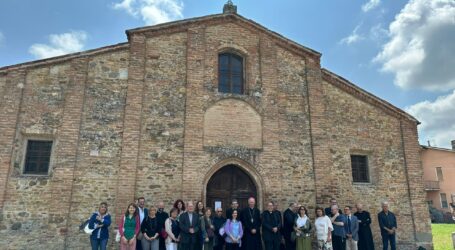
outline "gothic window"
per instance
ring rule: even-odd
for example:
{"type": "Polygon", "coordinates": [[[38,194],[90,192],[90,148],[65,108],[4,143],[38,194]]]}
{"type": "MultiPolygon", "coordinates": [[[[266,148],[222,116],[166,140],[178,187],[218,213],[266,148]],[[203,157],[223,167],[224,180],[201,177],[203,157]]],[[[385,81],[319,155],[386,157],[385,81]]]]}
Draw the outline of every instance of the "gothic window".
{"type": "Polygon", "coordinates": [[[27,143],[25,161],[23,174],[41,175],[47,175],[48,173],[50,162],[51,153],[53,141],[35,140],[28,140],[27,143]]]}
{"type": "Polygon", "coordinates": [[[369,181],[368,161],[368,157],[364,155],[351,155],[351,162],[352,172],[353,182],[368,183],[369,181]]]}
{"type": "Polygon", "coordinates": [[[218,81],[219,79],[218,91],[223,93],[244,94],[244,78],[243,65],[244,61],[242,57],[238,55],[231,53],[219,53],[218,69],[219,67],[218,74],[218,81]]]}

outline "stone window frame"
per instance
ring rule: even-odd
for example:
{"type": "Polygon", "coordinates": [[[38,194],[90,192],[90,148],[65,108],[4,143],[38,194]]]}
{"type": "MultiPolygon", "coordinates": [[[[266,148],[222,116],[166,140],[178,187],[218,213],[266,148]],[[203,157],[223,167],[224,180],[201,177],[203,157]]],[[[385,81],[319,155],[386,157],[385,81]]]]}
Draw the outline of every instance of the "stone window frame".
{"type": "Polygon", "coordinates": [[[373,165],[373,151],[371,150],[364,150],[354,149],[349,151],[349,167],[353,184],[358,185],[372,185],[376,182],[374,182],[373,165]],[[368,178],[368,182],[360,182],[354,181],[352,174],[352,167],[351,156],[353,155],[366,156],[367,158],[367,167],[368,175],[367,173],[368,178]]]}
{"type": "Polygon", "coordinates": [[[26,177],[49,177],[51,174],[51,170],[52,170],[55,157],[56,141],[54,136],[50,135],[29,135],[25,134],[24,136],[23,134],[22,152],[22,156],[20,166],[20,175],[26,177]],[[46,174],[35,174],[25,173],[25,167],[27,151],[28,143],[30,141],[52,141],[51,153],[49,163],[48,170],[46,174]]]}
{"type": "Polygon", "coordinates": [[[218,93],[223,94],[236,95],[240,96],[244,96],[248,95],[249,91],[249,86],[247,77],[247,73],[248,69],[247,70],[248,60],[248,53],[242,48],[238,46],[233,45],[228,47],[222,46],[224,47],[219,48],[216,54],[217,58],[216,59],[217,64],[216,65],[216,72],[217,81],[216,88],[218,93]],[[232,54],[236,55],[242,58],[242,65],[243,69],[242,70],[243,87],[243,91],[241,94],[229,92],[220,92],[219,89],[220,74],[219,69],[219,56],[222,54],[226,54],[224,53],[232,54]]]}

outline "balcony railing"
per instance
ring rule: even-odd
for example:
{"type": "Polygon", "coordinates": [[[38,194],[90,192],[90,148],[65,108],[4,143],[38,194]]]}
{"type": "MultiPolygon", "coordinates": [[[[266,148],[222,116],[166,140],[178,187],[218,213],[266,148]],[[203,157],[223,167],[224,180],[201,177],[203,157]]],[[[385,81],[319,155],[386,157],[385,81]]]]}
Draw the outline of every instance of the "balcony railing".
{"type": "Polygon", "coordinates": [[[440,190],[439,181],[425,181],[425,190],[428,191],[436,191],[440,190]]]}

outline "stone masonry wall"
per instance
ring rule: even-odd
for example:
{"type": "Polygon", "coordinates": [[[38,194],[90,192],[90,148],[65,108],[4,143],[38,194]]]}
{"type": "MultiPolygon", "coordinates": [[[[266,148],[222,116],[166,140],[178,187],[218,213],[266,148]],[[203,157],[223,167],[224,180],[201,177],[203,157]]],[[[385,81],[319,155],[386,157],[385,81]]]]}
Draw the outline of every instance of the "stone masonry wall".
{"type": "MultiPolygon", "coordinates": [[[[399,228],[397,235],[397,239],[401,249],[414,249],[415,245],[414,216],[411,212],[418,204],[411,204],[410,193],[407,182],[407,172],[403,146],[401,124],[398,118],[385,114],[382,110],[367,103],[324,81],[323,86],[326,103],[326,110],[327,124],[331,165],[324,167],[326,175],[331,175],[331,182],[327,183],[322,175],[316,182],[320,190],[332,184],[338,187],[333,197],[337,197],[340,205],[353,205],[358,202],[364,203],[365,209],[371,213],[373,222],[371,226],[377,247],[382,246],[379,228],[377,221],[377,213],[381,211],[381,202],[387,199],[390,203],[390,208],[397,216],[399,228]],[[350,154],[360,154],[368,156],[370,183],[354,183],[352,179],[350,154]]],[[[421,220],[417,224],[429,225],[427,220],[421,220]]],[[[328,199],[323,203],[328,204],[328,199]]]]}
{"type": "Polygon", "coordinates": [[[159,201],[164,201],[168,207],[177,199],[181,197],[182,168],[184,140],[184,121],[186,93],[185,87],[186,83],[186,32],[153,37],[146,40],[146,48],[145,79],[144,98],[141,121],[141,137],[136,186],[136,197],[144,196],[150,204],[155,204],[159,201]]]}
{"type": "Polygon", "coordinates": [[[69,220],[68,235],[65,247],[72,249],[79,247],[87,241],[87,235],[78,232],[77,226],[95,211],[101,201],[105,201],[110,205],[109,210],[113,212],[115,203],[122,141],[124,109],[126,100],[127,74],[129,55],[128,51],[117,52],[95,56],[88,61],[87,86],[85,90],[85,98],[79,138],[78,163],[74,170],[74,178],[72,200],[69,220]]]}
{"type": "MultiPolygon", "coordinates": [[[[63,63],[28,69],[23,79],[8,81],[2,90],[2,95],[11,95],[10,91],[24,92],[17,100],[20,104],[20,112],[16,113],[18,121],[17,126],[12,126],[15,131],[11,166],[2,165],[2,169],[9,169],[8,179],[0,222],[1,238],[0,249],[26,249],[32,245],[44,246],[48,249],[72,248],[81,245],[81,236],[86,242],[86,235],[79,233],[77,226],[95,210],[101,200],[113,203],[117,184],[118,154],[121,143],[121,138],[127,74],[128,52],[106,54],[89,58],[82,58],[63,63]],[[22,175],[24,155],[27,139],[41,139],[54,140],[49,176],[40,176],[22,175]]],[[[7,120],[6,113],[2,112],[2,120],[7,120]]]]}
{"type": "MultiPolygon", "coordinates": [[[[54,176],[59,174],[54,170],[61,166],[62,158],[54,154],[51,159],[51,168],[49,177],[22,176],[23,154],[26,144],[26,139],[55,139],[63,122],[66,95],[71,91],[74,83],[70,82],[71,63],[33,69],[27,72],[23,80],[9,82],[6,87],[11,90],[20,91],[17,85],[23,88],[23,95],[19,97],[20,107],[17,114],[18,120],[15,129],[12,159],[9,165],[4,164],[2,168],[9,167],[8,181],[4,191],[6,199],[3,205],[2,235],[5,239],[0,242],[0,248],[6,248],[7,241],[12,241],[18,247],[24,247],[30,244],[42,244],[49,241],[53,242],[57,245],[63,245],[64,238],[59,229],[65,222],[67,210],[63,210],[61,215],[53,213],[53,209],[49,205],[53,199],[58,199],[57,194],[51,187],[58,185],[57,180],[54,176]],[[25,237],[28,241],[16,242],[12,239],[25,237]],[[35,237],[35,231],[42,231],[42,238],[35,237]]],[[[65,144],[64,139],[54,141],[53,152],[59,151],[62,157],[63,152],[61,149],[65,144]]]]}
{"type": "Polygon", "coordinates": [[[283,211],[291,200],[307,206],[313,219],[315,205],[327,206],[329,197],[336,196],[341,206],[362,201],[373,216],[372,228],[379,248],[379,232],[376,216],[382,200],[390,200],[392,211],[398,215],[400,249],[412,249],[416,242],[431,247],[428,239],[429,223],[424,204],[416,127],[414,123],[385,108],[379,108],[325,80],[318,55],[299,50],[269,33],[239,19],[224,17],[167,29],[129,33],[129,47],[37,66],[26,66],[0,72],[0,249],[28,249],[31,245],[50,249],[87,249],[89,245],[88,235],[78,232],[78,225],[90,216],[101,201],[107,201],[113,218],[109,248],[115,250],[118,246],[113,240],[116,226],[128,203],[143,195],[149,205],[164,201],[168,210],[176,199],[205,200],[207,182],[214,173],[225,165],[234,164],[247,172],[257,187],[259,208],[270,200],[277,201],[283,211]],[[218,93],[218,54],[227,50],[243,56],[245,65],[245,93],[241,95],[218,93]],[[53,139],[54,143],[49,176],[23,176],[22,170],[26,139],[53,139]],[[350,154],[366,154],[369,158],[371,183],[363,184],[352,183],[350,154]],[[233,119],[237,124],[248,123],[255,132],[250,141],[242,137],[216,138],[233,119]],[[212,114],[211,110],[231,115],[223,116],[212,114]],[[203,139],[205,133],[212,136],[209,143],[203,139]],[[204,120],[208,113],[211,119],[204,120]]]}

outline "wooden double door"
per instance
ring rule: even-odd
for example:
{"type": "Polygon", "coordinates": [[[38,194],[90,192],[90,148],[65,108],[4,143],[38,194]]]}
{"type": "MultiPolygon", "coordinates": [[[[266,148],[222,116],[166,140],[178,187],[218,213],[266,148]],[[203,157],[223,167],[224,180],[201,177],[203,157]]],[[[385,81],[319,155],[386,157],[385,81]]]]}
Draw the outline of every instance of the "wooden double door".
{"type": "Polygon", "coordinates": [[[240,210],[248,206],[248,198],[253,197],[257,198],[257,192],[255,184],[248,174],[238,167],[234,165],[227,165],[216,172],[210,179],[207,185],[206,196],[206,206],[214,209],[218,206],[222,206],[224,215],[232,200],[237,198],[240,210]]]}

